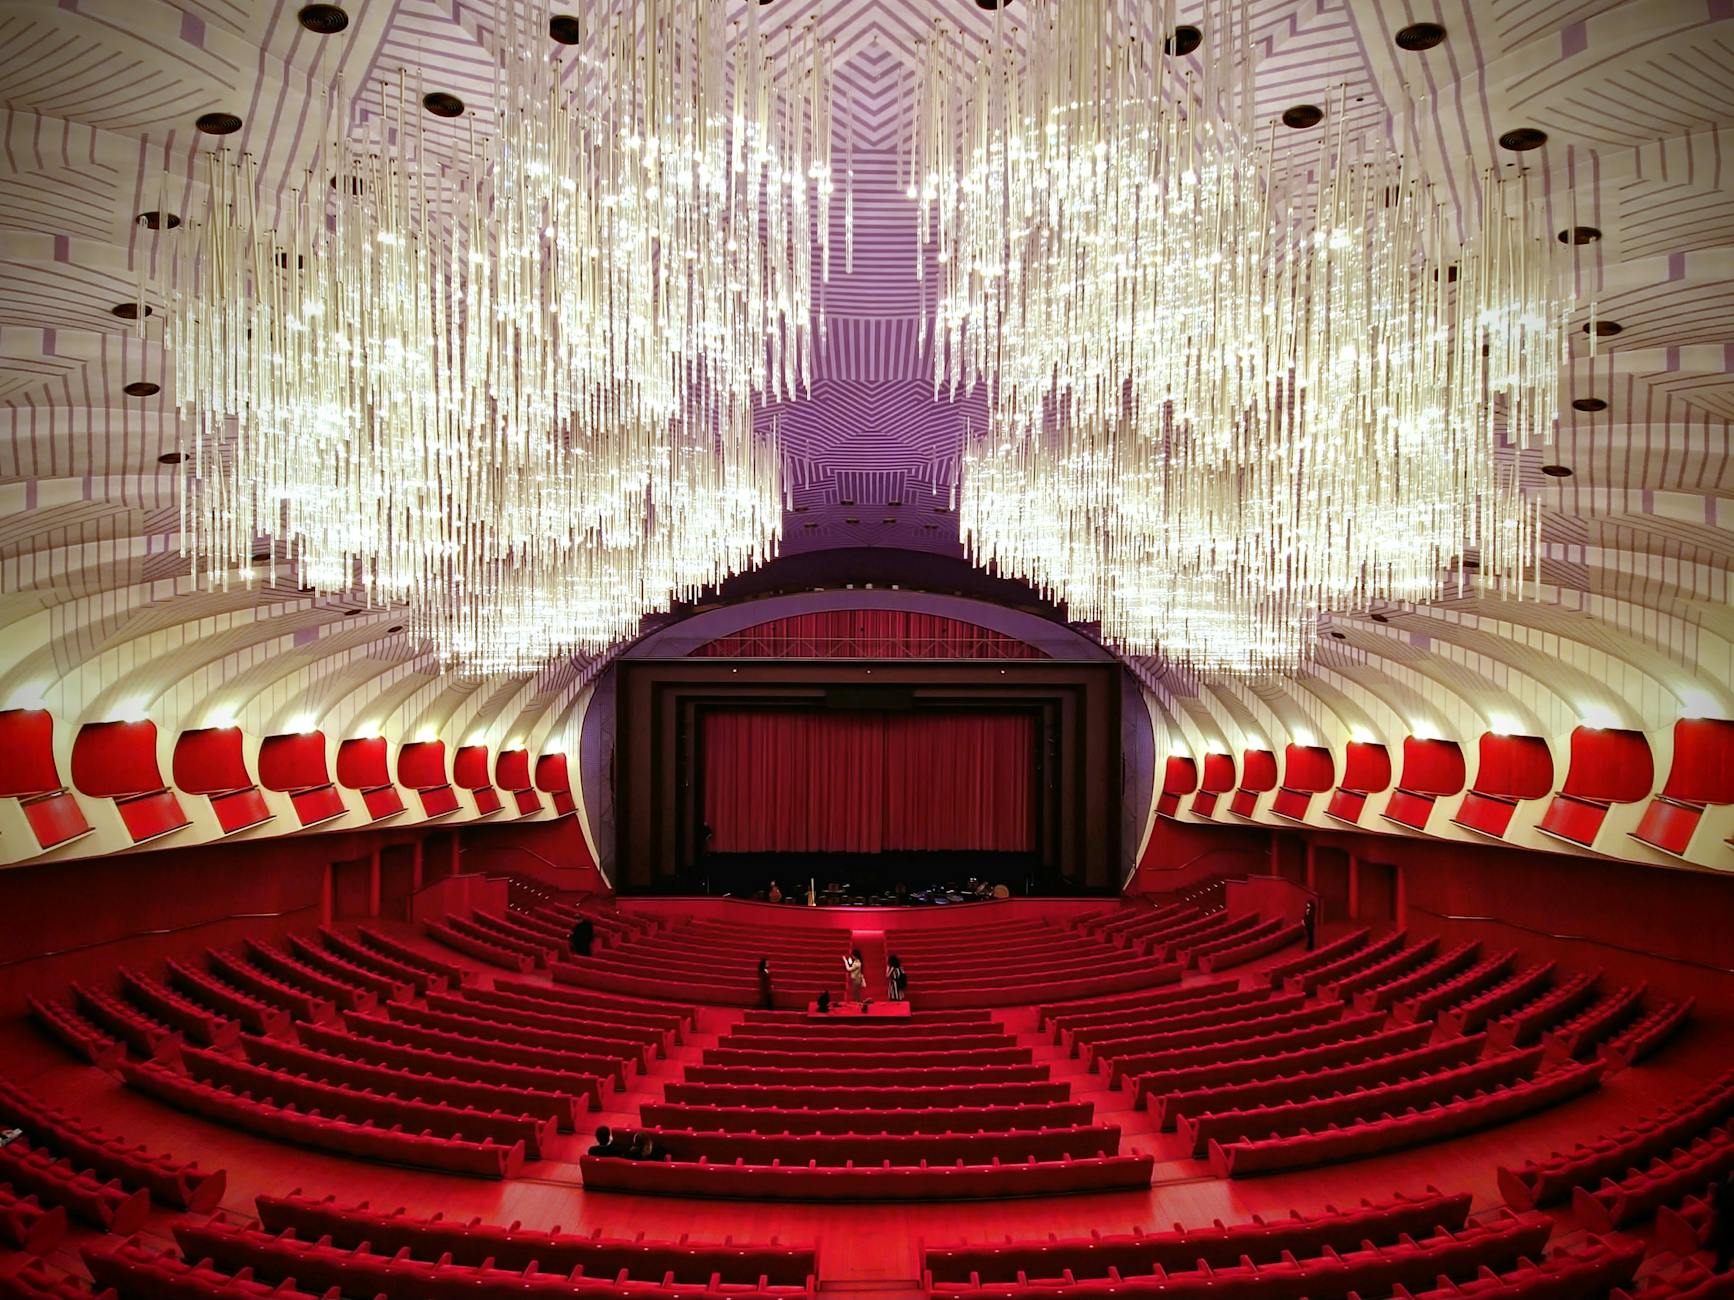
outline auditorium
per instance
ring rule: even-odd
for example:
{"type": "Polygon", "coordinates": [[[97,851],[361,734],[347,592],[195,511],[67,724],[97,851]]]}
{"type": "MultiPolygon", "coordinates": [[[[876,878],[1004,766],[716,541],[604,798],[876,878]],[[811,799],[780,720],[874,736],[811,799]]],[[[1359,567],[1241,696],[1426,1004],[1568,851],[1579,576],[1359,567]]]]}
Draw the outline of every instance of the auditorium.
{"type": "Polygon", "coordinates": [[[1734,156],[1734,2],[1675,0],[0,0],[0,1300],[1734,1300],[1734,156]]]}

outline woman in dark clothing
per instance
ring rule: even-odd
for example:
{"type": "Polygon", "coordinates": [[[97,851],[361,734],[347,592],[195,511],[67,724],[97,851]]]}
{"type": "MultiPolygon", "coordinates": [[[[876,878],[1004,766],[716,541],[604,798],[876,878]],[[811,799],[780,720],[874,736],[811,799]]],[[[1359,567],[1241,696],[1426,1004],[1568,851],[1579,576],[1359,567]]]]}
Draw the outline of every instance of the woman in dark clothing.
{"type": "Polygon", "coordinates": [[[1304,929],[1307,950],[1314,950],[1316,941],[1316,902],[1310,898],[1305,904],[1302,921],[1304,929]]]}
{"type": "Polygon", "coordinates": [[[758,976],[762,1009],[769,1010],[774,1009],[774,999],[772,979],[767,957],[761,957],[758,967],[758,976]]]}
{"type": "Polygon", "coordinates": [[[899,958],[894,954],[889,957],[886,972],[886,980],[889,1000],[893,1002],[904,1002],[906,998],[908,980],[899,958]]]}

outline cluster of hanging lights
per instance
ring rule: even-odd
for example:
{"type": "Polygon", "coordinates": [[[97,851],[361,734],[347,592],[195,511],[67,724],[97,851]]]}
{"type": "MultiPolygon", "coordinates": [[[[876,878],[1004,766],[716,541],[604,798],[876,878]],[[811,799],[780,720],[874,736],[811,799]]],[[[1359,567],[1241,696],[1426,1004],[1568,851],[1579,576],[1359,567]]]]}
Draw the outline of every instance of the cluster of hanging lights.
{"type": "Polygon", "coordinates": [[[1316,150],[1283,150],[1254,114],[1252,41],[1244,4],[1214,11],[1197,57],[1180,57],[1175,0],[1132,6],[1025,0],[1015,29],[1002,12],[986,45],[941,28],[926,45],[908,154],[907,191],[915,201],[924,289],[923,342],[931,348],[935,398],[985,387],[989,417],[966,435],[960,518],[972,559],[1038,585],[1121,649],[1207,675],[1294,672],[1313,656],[1321,614],[1437,597],[1478,561],[1478,583],[1518,592],[1539,561],[1538,508],[1521,493],[1513,450],[1548,441],[1556,421],[1567,313],[1558,253],[1533,214],[1527,179],[1488,173],[1468,204],[1470,235],[1460,238],[1456,210],[1403,155],[1347,132],[1345,103],[1333,104],[1316,150]]]}
{"type": "Polygon", "coordinates": [[[809,28],[762,41],[753,4],[738,31],[729,6],[685,0],[613,0],[596,6],[571,60],[546,58],[547,17],[513,0],[497,0],[492,14],[497,66],[492,130],[479,137],[423,125],[420,89],[403,76],[360,97],[366,129],[353,135],[341,84],[327,95],[332,132],[298,184],[271,194],[248,156],[211,155],[205,215],[187,224],[165,264],[165,334],[182,422],[182,544],[211,585],[256,579],[252,556],[262,536],[301,586],[409,606],[413,628],[448,667],[478,672],[529,670],[560,654],[594,653],[633,633],[643,616],[775,554],[784,505],[776,437],[754,432],[753,405],[805,392],[823,336],[822,284],[831,271],[831,53],[809,28]]]}

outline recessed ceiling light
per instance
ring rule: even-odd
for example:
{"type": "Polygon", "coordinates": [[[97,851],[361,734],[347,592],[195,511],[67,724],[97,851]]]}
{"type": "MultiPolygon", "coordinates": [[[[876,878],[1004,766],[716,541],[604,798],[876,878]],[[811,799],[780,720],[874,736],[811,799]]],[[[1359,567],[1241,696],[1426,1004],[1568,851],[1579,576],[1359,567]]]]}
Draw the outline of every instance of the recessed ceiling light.
{"type": "Polygon", "coordinates": [[[350,617],[362,614],[366,611],[363,607],[354,607],[342,611],[345,617],[350,617]]]}
{"type": "Polygon", "coordinates": [[[1395,44],[1404,51],[1417,52],[1432,49],[1443,43],[1447,34],[1446,29],[1441,24],[1434,22],[1418,22],[1401,28],[1395,35],[1395,44]]]}
{"type": "Polygon", "coordinates": [[[209,112],[200,115],[195,121],[195,128],[202,133],[213,135],[228,135],[239,131],[243,123],[241,118],[235,114],[224,112],[209,112]]]}
{"type": "Polygon", "coordinates": [[[160,390],[160,385],[147,381],[135,381],[125,385],[123,391],[127,396],[136,397],[146,397],[156,395],[160,390]]]}
{"type": "Polygon", "coordinates": [[[137,221],[149,230],[175,229],[181,225],[181,218],[173,213],[164,213],[156,210],[152,210],[138,214],[137,221]]]}
{"type": "Polygon", "coordinates": [[[1282,124],[1293,129],[1305,129],[1316,125],[1323,119],[1323,110],[1314,104],[1297,104],[1284,110],[1281,116],[1282,124]]]}
{"type": "Polygon", "coordinates": [[[1164,51],[1177,56],[1186,56],[1198,49],[1202,42],[1202,32],[1197,26],[1181,25],[1176,27],[1172,37],[1164,40],[1164,51]]]}
{"type": "Polygon", "coordinates": [[[349,21],[347,13],[338,5],[326,3],[313,3],[305,5],[299,12],[297,21],[305,29],[318,35],[327,35],[339,33],[347,28],[349,21]]]}
{"type": "Polygon", "coordinates": [[[1390,621],[1387,615],[1375,612],[1368,615],[1369,619],[1375,623],[1386,624],[1390,621]]]}
{"type": "Polygon", "coordinates": [[[1556,478],[1567,478],[1572,476],[1574,472],[1571,468],[1561,464],[1542,465],[1541,472],[1545,475],[1556,478]]]}
{"type": "Polygon", "coordinates": [[[945,514],[950,512],[950,506],[941,505],[934,508],[935,513],[945,514]]]}
{"type": "Polygon", "coordinates": [[[1548,138],[1545,132],[1535,128],[1523,127],[1507,131],[1499,136],[1498,143],[1501,148],[1514,152],[1525,152],[1535,150],[1545,144],[1548,138]]]}
{"type": "MultiPolygon", "coordinates": [[[[1593,334],[1598,337],[1608,337],[1616,335],[1623,331],[1623,325],[1615,321],[1605,320],[1598,320],[1594,323],[1593,334]]],[[[1585,322],[1581,331],[1587,334],[1592,333],[1590,322],[1585,322]]]]}
{"type": "Polygon", "coordinates": [[[1330,632],[1330,636],[1335,639],[1342,640],[1346,640],[1346,634],[1340,631],[1334,630],[1330,632]]]}
{"type": "MultiPolygon", "coordinates": [[[[1002,0],[975,0],[977,7],[985,11],[991,12],[996,11],[1001,7],[1002,0]]],[[[771,0],[758,0],[762,4],[767,4],[771,0]]],[[[1005,0],[1006,4],[1011,0],[1005,0]]]]}
{"type": "Polygon", "coordinates": [[[1585,245],[1598,241],[1603,237],[1600,229],[1592,226],[1580,226],[1563,229],[1557,235],[1559,242],[1577,245],[1585,245]]]}
{"type": "Polygon", "coordinates": [[[549,19],[549,35],[555,42],[567,45],[578,45],[582,38],[579,20],[576,16],[568,14],[554,14],[549,19]]]}
{"type": "Polygon", "coordinates": [[[435,116],[445,118],[455,118],[461,116],[465,110],[464,102],[455,95],[445,92],[435,91],[424,94],[423,105],[425,110],[435,116]]]}
{"type": "Polygon", "coordinates": [[[395,634],[404,631],[404,625],[400,624],[390,625],[386,630],[386,634],[395,634]]]}
{"type": "Polygon", "coordinates": [[[1583,412],[1599,412],[1607,409],[1608,403],[1603,399],[1591,397],[1574,399],[1571,404],[1574,409],[1583,412]]]}
{"type": "Polygon", "coordinates": [[[168,452],[162,454],[157,458],[159,464],[168,465],[178,465],[182,463],[184,459],[183,453],[177,452],[168,452]]]}
{"type": "MultiPolygon", "coordinates": [[[[134,300],[116,304],[110,308],[111,314],[118,318],[125,320],[137,320],[139,316],[139,306],[134,300]]],[[[144,316],[148,317],[154,314],[154,309],[147,305],[143,309],[144,316]]]]}
{"type": "Polygon", "coordinates": [[[269,550],[260,550],[252,553],[251,560],[254,563],[265,563],[270,561],[273,556],[273,552],[269,550]]]}

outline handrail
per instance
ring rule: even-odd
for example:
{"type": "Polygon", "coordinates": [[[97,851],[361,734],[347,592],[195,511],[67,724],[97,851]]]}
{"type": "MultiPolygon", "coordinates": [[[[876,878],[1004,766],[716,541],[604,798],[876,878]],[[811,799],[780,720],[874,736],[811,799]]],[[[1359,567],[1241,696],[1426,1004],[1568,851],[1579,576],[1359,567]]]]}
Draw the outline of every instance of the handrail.
{"type": "Polygon", "coordinates": [[[49,950],[0,961],[0,969],[89,950],[134,939],[182,933],[229,921],[261,919],[279,919],[319,910],[322,904],[310,903],[300,907],[276,912],[236,913],[204,919],[179,926],[146,930],[95,940],[61,949],[49,950]]]}
{"type": "Polygon", "coordinates": [[[1681,956],[1664,954],[1589,935],[1555,933],[1495,916],[1463,915],[1441,913],[1417,904],[1408,904],[1406,908],[1442,920],[1496,924],[1558,941],[1587,943],[1657,960],[1693,967],[1721,974],[1734,974],[1734,967],[1716,965],[1681,956]]]}

